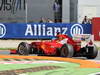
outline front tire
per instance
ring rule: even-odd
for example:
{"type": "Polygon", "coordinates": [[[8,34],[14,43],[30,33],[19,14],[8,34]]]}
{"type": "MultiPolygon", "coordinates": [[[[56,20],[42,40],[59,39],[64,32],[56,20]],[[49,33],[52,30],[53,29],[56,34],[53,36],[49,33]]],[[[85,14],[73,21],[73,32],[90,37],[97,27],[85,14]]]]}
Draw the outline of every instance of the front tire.
{"type": "Polygon", "coordinates": [[[29,44],[25,42],[21,42],[18,47],[17,51],[19,55],[29,55],[30,49],[30,48],[29,44]]]}
{"type": "Polygon", "coordinates": [[[61,52],[60,56],[63,57],[67,57],[71,58],[72,57],[74,53],[73,46],[69,44],[65,44],[61,47],[60,52],[61,50],[60,54],[61,52]]]}

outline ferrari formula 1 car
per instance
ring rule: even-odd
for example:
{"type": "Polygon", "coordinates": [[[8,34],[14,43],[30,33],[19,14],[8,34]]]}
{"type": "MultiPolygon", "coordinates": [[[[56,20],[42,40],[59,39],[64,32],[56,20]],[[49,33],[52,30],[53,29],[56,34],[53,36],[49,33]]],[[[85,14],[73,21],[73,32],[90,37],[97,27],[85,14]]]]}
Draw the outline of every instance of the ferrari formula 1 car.
{"type": "Polygon", "coordinates": [[[98,52],[97,48],[93,41],[90,39],[89,40],[84,47],[81,47],[81,40],[77,39],[74,39],[74,40],[68,36],[63,34],[62,35],[58,35],[57,38],[49,41],[43,41],[33,42],[29,44],[25,42],[21,42],[18,47],[17,52],[18,54],[23,55],[35,54],[39,55],[56,56],[65,57],[69,57],[69,58],[78,56],[81,57],[79,56],[85,57],[89,59],[93,59],[97,56],[98,52]]]}

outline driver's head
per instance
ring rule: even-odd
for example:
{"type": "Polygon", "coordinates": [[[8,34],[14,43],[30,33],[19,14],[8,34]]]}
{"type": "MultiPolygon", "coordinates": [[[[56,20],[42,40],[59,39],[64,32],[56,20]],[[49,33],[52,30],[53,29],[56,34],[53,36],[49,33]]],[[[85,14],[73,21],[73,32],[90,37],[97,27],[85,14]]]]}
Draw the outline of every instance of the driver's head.
{"type": "Polygon", "coordinates": [[[59,34],[58,36],[57,34],[57,39],[60,40],[62,40],[66,38],[64,34],[59,34]]]}
{"type": "Polygon", "coordinates": [[[59,32],[57,32],[56,38],[59,38],[59,34],[60,35],[62,34],[59,32]]]}

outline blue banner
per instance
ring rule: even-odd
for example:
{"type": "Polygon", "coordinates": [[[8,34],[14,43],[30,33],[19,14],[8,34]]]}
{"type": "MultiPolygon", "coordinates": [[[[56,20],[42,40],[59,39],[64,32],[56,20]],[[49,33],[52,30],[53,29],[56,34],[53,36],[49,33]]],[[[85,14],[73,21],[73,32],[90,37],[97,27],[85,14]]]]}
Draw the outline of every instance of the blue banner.
{"type": "Polygon", "coordinates": [[[56,36],[57,32],[61,32],[62,34],[66,34],[70,36],[71,37],[75,35],[76,34],[91,34],[92,31],[91,24],[86,24],[70,23],[71,24],[67,23],[28,23],[30,24],[22,23],[16,23],[18,24],[14,23],[0,23],[0,38],[13,39],[13,38],[16,39],[22,39],[20,38],[25,39],[50,39],[56,36]]]}

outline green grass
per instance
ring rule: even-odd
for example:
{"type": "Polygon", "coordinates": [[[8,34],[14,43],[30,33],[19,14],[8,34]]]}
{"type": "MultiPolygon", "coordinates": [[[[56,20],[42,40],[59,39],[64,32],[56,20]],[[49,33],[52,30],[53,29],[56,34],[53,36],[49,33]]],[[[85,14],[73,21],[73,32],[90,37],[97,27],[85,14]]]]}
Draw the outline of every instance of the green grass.
{"type": "Polygon", "coordinates": [[[95,73],[100,72],[100,68],[80,68],[80,65],[75,63],[66,62],[64,63],[55,63],[49,64],[51,63],[47,64],[49,63],[43,63],[29,64],[0,64],[0,71],[4,71],[7,70],[5,71],[9,70],[24,69],[29,68],[33,68],[43,66],[57,66],[62,67],[62,68],[51,70],[46,70],[35,72],[31,72],[23,73],[23,75],[25,74],[26,75],[88,75],[92,73],[95,73]]]}
{"type": "Polygon", "coordinates": [[[100,50],[100,47],[98,47],[98,50],[100,50]]]}
{"type": "Polygon", "coordinates": [[[0,50],[8,50],[15,49],[17,48],[0,48],[0,50]]]}
{"type": "MultiPolygon", "coordinates": [[[[18,48],[0,48],[0,50],[7,50],[16,49],[18,48]]],[[[100,47],[98,47],[98,50],[100,50],[100,47]]]]}
{"type": "MultiPolygon", "coordinates": [[[[63,67],[60,69],[66,68],[70,68],[68,67],[73,68],[77,68],[81,65],[74,63],[66,62],[64,63],[50,63],[52,64],[48,63],[43,63],[29,64],[0,64],[0,71],[9,70],[22,69],[27,68],[31,68],[43,66],[58,66],[63,67]]],[[[34,61],[33,60],[33,62],[34,62],[34,61]]],[[[99,70],[100,70],[100,69],[99,68],[99,70]]],[[[36,73],[36,75],[37,75],[37,74],[36,73]]]]}

